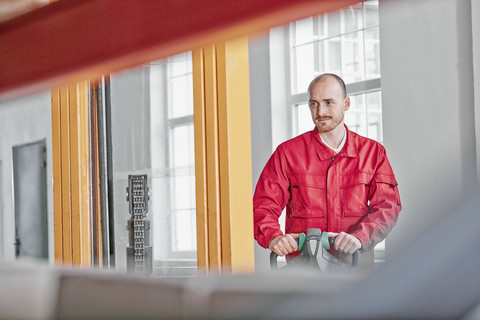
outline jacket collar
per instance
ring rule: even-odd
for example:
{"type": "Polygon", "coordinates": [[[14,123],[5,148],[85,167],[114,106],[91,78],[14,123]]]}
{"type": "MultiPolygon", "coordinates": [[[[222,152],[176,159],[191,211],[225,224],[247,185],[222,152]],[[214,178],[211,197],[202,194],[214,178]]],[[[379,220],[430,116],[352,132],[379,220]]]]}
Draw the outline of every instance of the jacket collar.
{"type": "MultiPolygon", "coordinates": [[[[317,128],[315,127],[311,132],[312,140],[313,144],[320,159],[320,160],[324,160],[332,158],[336,156],[336,153],[322,142],[317,128]]],[[[340,150],[339,154],[344,154],[348,157],[358,157],[359,153],[356,144],[356,140],[354,136],[354,133],[350,131],[346,125],[345,126],[347,137],[344,147],[340,150]]]]}

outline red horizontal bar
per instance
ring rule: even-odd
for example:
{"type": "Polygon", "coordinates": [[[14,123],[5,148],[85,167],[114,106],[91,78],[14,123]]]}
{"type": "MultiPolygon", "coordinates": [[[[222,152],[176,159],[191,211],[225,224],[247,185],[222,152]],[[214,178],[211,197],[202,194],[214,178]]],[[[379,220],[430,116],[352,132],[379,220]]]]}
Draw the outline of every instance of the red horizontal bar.
{"type": "Polygon", "coordinates": [[[349,6],[359,0],[144,0],[61,0],[6,22],[0,25],[0,98],[5,99],[52,88],[68,81],[92,78],[142,64],[229,38],[256,33],[298,19],[349,6]]]}

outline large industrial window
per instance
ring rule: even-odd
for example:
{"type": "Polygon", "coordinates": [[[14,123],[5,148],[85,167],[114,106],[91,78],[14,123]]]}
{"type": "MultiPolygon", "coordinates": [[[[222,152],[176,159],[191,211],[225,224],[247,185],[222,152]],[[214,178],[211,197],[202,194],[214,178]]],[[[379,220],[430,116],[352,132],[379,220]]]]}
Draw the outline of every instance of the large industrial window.
{"type": "Polygon", "coordinates": [[[169,248],[170,255],[195,258],[196,246],[196,217],[195,202],[194,139],[193,114],[193,92],[192,63],[191,52],[167,59],[168,99],[169,165],[172,171],[170,175],[171,202],[171,242],[169,248]]]}
{"type": "MultiPolygon", "coordinates": [[[[379,35],[378,1],[366,1],[342,10],[296,21],[290,25],[288,44],[288,51],[290,58],[289,84],[290,90],[287,99],[291,107],[291,127],[292,137],[313,129],[310,111],[307,105],[308,98],[307,89],[310,82],[314,77],[323,73],[333,73],[339,75],[346,82],[347,92],[351,99],[351,107],[345,114],[345,122],[349,129],[379,142],[383,143],[382,126],[381,81],[379,35]]],[[[376,259],[381,262],[384,258],[385,243],[382,242],[376,246],[376,259]]]]}
{"type": "Polygon", "coordinates": [[[306,103],[308,99],[306,90],[310,81],[317,75],[327,72],[337,74],[343,78],[347,86],[347,91],[352,100],[351,108],[346,114],[345,120],[350,129],[358,133],[376,140],[382,143],[381,110],[380,72],[378,1],[367,1],[339,11],[301,20],[291,24],[290,29],[289,49],[291,65],[290,90],[289,100],[293,106],[293,134],[296,135],[312,129],[312,122],[309,110],[306,103]]]}
{"type": "Polygon", "coordinates": [[[112,120],[112,153],[114,184],[115,246],[115,265],[118,270],[128,269],[128,250],[133,232],[126,229],[127,222],[131,217],[125,195],[129,175],[146,175],[149,192],[148,209],[145,219],[149,221],[150,227],[148,238],[153,258],[153,276],[177,276],[196,275],[196,220],[195,197],[193,99],[192,64],[191,53],[183,53],[139,68],[112,75],[110,81],[112,120]]]}

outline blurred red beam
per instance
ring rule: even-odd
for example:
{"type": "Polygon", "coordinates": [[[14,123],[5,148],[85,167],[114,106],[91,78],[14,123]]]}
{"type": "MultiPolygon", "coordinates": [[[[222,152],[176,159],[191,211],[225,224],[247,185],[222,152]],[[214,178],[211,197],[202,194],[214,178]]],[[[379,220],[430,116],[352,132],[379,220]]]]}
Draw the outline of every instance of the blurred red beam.
{"type": "Polygon", "coordinates": [[[61,0],[1,24],[0,25],[0,99],[7,99],[51,88],[70,81],[90,78],[147,63],[151,61],[234,37],[254,34],[295,20],[346,7],[360,1],[355,0],[144,0],[61,0]]]}

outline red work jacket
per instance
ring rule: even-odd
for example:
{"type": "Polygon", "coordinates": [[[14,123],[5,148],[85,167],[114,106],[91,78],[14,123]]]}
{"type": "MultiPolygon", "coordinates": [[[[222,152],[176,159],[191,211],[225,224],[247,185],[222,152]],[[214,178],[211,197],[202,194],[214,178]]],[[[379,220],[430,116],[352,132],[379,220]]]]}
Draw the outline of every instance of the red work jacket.
{"type": "Polygon", "coordinates": [[[341,151],[337,154],[323,143],[316,128],[315,129],[283,143],[275,151],[267,163],[258,181],[253,201],[254,213],[254,237],[260,245],[267,248],[272,239],[282,234],[278,219],[286,206],[285,233],[305,233],[310,228],[319,228],[323,231],[338,232],[344,231],[357,237],[362,242],[362,251],[368,250],[384,239],[394,226],[401,208],[401,204],[396,180],[383,146],[375,141],[361,136],[347,129],[347,140],[341,151]]]}

